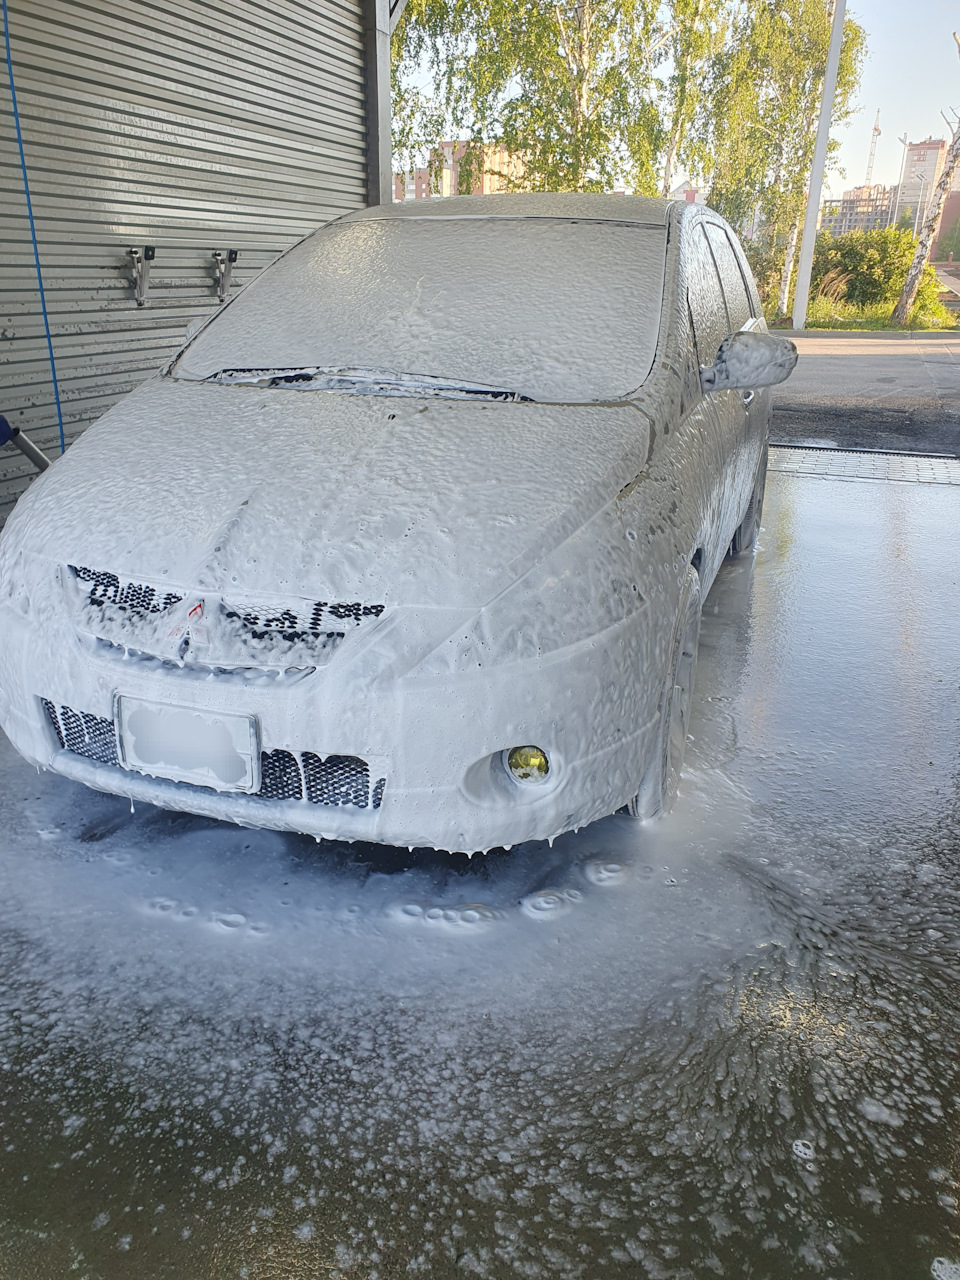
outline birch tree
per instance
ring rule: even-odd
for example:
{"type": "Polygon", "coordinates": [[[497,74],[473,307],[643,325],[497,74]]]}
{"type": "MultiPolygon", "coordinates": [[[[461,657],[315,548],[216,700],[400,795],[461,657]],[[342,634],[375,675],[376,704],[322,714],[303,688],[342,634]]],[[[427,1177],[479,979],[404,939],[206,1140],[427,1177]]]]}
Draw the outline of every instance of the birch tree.
{"type": "Polygon", "coordinates": [[[523,157],[524,176],[513,184],[524,190],[608,190],[621,183],[651,195],[656,189],[656,165],[662,131],[654,99],[653,68],[665,42],[655,0],[440,0],[410,0],[395,36],[394,93],[403,104],[414,102],[412,135],[418,134],[422,150],[436,145],[438,124],[448,136],[469,137],[474,143],[473,156],[482,156],[482,144],[493,143],[523,157]],[[423,127],[425,98],[416,103],[411,92],[411,68],[426,66],[432,83],[433,118],[423,127]]]}
{"type": "MultiPolygon", "coordinates": [[[[926,217],[919,234],[916,250],[901,293],[892,313],[891,320],[898,325],[907,325],[942,217],[947,195],[960,158],[960,122],[957,123],[947,154],[943,170],[933,193],[926,217]]],[[[960,37],[954,32],[954,39],[960,52],[960,37]]]]}
{"type": "Polygon", "coordinates": [[[701,167],[706,158],[699,134],[692,126],[702,108],[712,64],[722,48],[730,21],[731,7],[729,0],[672,0],[668,22],[667,44],[671,69],[665,83],[661,109],[664,125],[661,195],[668,198],[674,182],[679,160],[689,168],[701,167]]]}
{"type": "MultiPolygon", "coordinates": [[[[798,234],[804,211],[833,14],[824,0],[743,0],[723,50],[716,56],[698,125],[708,142],[706,169],[709,180],[708,201],[742,233],[757,224],[761,244],[779,263],[778,311],[786,313],[798,234]]],[[[866,48],[864,30],[849,16],[845,21],[838,82],[831,119],[834,128],[850,116],[866,48]]]]}
{"type": "MultiPolygon", "coordinates": [[[[708,186],[708,200],[742,232],[759,222],[764,250],[779,272],[782,295],[790,283],[792,260],[812,158],[815,126],[830,34],[829,0],[410,0],[394,38],[395,139],[403,155],[432,151],[443,137],[469,138],[472,144],[460,168],[462,189],[471,189],[471,163],[482,167],[487,143],[521,156],[526,170],[511,185],[532,190],[609,190],[622,185],[639,194],[668,194],[681,171],[708,186]]],[[[864,52],[864,32],[847,18],[834,116],[835,125],[848,116],[864,52]]]]}

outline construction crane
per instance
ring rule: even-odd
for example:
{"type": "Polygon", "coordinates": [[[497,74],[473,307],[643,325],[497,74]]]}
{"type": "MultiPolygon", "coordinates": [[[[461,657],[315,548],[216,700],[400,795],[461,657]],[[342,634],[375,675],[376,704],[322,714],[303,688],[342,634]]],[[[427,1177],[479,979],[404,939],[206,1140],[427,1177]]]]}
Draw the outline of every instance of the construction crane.
{"type": "Polygon", "coordinates": [[[875,121],[872,132],[872,139],[870,149],[865,181],[864,186],[870,186],[871,182],[877,145],[877,141],[881,133],[879,126],[879,120],[880,112],[878,108],[876,115],[875,121]]]}

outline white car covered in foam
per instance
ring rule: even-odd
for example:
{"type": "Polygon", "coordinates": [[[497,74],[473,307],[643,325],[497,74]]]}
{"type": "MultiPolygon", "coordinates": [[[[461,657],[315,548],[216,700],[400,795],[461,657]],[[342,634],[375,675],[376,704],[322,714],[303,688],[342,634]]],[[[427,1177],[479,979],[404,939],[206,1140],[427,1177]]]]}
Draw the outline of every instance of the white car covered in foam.
{"type": "Polygon", "coordinates": [[[555,836],[625,807],[649,816],[670,802],[682,758],[702,601],[726,553],[752,544],[764,486],[770,385],[787,376],[797,358],[791,343],[766,334],[756,290],[736,238],[716,215],[692,204],[619,196],[506,194],[365,209],[320,228],[246,286],[189,340],[169,367],[114,407],[30,488],[11,516],[0,545],[0,722],[28,760],[100,790],[240,823],[332,837],[470,851],[555,836]]]}

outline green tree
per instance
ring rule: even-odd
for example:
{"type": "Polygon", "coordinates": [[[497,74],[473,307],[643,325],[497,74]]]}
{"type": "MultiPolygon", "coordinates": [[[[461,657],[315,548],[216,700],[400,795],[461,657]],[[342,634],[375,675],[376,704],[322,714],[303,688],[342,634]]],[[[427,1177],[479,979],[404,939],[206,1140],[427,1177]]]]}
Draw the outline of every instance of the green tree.
{"type": "MultiPolygon", "coordinates": [[[[758,225],[761,246],[779,265],[778,312],[786,313],[798,232],[803,218],[833,14],[822,0],[743,0],[723,47],[714,60],[698,124],[706,145],[703,172],[709,179],[708,201],[741,232],[758,225]]],[[[850,116],[866,49],[865,32],[852,18],[846,18],[832,122],[834,128],[850,116]]]]}
{"type": "MultiPolygon", "coordinates": [[[[395,146],[405,168],[446,135],[472,140],[461,169],[461,189],[470,189],[471,176],[484,164],[484,144],[493,143],[523,157],[526,172],[513,185],[534,190],[607,190],[622,184],[641,194],[668,193],[679,167],[709,186],[708,200],[740,230],[762,228],[753,256],[774,265],[784,308],[811,162],[830,31],[829,0],[410,0],[394,37],[395,146]]],[[[865,35],[857,23],[847,18],[833,120],[835,126],[848,116],[864,55],[865,35]]]]}
{"type": "Polygon", "coordinates": [[[661,194],[666,198],[670,193],[679,161],[694,171],[702,168],[708,159],[699,130],[693,128],[694,123],[703,113],[706,104],[704,95],[712,65],[723,47],[730,23],[732,7],[728,0],[671,0],[666,45],[669,52],[669,73],[664,81],[660,105],[663,119],[663,147],[661,194]]]}
{"type": "Polygon", "coordinates": [[[520,186],[535,190],[605,190],[623,182],[639,192],[656,191],[655,163],[662,139],[659,115],[653,99],[653,67],[665,39],[653,0],[420,0],[410,0],[394,36],[394,97],[400,105],[400,142],[408,146],[414,139],[422,150],[436,145],[442,134],[472,138],[474,163],[482,163],[482,144],[495,143],[524,158],[525,174],[520,186]],[[416,87],[416,74],[425,65],[432,83],[431,95],[416,87]]]}

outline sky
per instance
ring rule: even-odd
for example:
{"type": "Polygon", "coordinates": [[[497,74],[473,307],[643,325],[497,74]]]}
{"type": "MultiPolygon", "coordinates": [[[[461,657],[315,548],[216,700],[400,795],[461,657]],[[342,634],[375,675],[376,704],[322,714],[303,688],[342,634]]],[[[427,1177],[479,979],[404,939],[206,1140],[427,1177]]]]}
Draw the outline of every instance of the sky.
{"type": "Polygon", "coordinates": [[[865,180],[874,117],[879,107],[881,136],[878,143],[872,181],[891,185],[899,181],[903,150],[898,140],[906,132],[910,141],[949,136],[940,111],[960,110],[960,59],[952,33],[960,30],[960,0],[848,0],[848,11],[867,30],[868,58],[863,71],[858,107],[849,124],[833,134],[841,143],[839,162],[847,177],[832,172],[824,183],[832,196],[865,180]]]}

